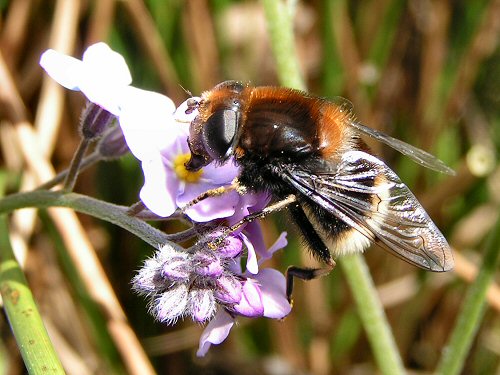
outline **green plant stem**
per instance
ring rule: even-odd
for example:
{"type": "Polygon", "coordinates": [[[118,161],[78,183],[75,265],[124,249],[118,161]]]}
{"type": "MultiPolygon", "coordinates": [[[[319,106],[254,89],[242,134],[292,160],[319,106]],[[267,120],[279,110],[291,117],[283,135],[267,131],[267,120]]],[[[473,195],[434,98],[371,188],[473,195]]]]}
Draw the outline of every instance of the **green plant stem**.
{"type": "Polygon", "coordinates": [[[306,86],[301,76],[298,60],[296,53],[293,30],[293,16],[291,7],[287,6],[287,2],[278,0],[263,0],[262,2],[267,22],[268,31],[274,56],[276,61],[278,80],[284,85],[294,88],[305,90],[306,86]]]}
{"type": "Polygon", "coordinates": [[[84,156],[88,148],[90,143],[88,139],[83,138],[80,143],[71,162],[64,184],[64,190],[68,191],[72,191],[76,182],[84,156]]]}
{"type": "Polygon", "coordinates": [[[489,237],[486,247],[484,258],[478,274],[475,280],[468,290],[464,300],[455,326],[445,350],[438,365],[436,373],[446,375],[452,375],[461,373],[470,348],[482,321],[486,306],[486,298],[488,288],[493,280],[500,258],[500,217],[499,217],[489,237]]]}
{"type": "MultiPolygon", "coordinates": [[[[61,183],[66,180],[69,173],[68,169],[61,172],[55,176],[50,180],[37,187],[37,190],[47,190],[61,183]]],[[[93,152],[82,160],[79,169],[79,173],[103,159],[102,155],[98,152],[93,152]]]]}
{"type": "MultiPolygon", "coordinates": [[[[405,372],[399,352],[396,347],[392,333],[363,257],[358,254],[341,259],[344,272],[353,293],[362,322],[370,343],[377,363],[382,373],[387,374],[404,374],[405,372]]],[[[285,86],[305,90],[306,86],[300,72],[294,44],[292,14],[283,1],[275,0],[262,0],[265,11],[272,47],[277,66],[280,83],[285,86]]]]}
{"type": "Polygon", "coordinates": [[[38,208],[59,207],[67,207],[79,212],[84,213],[117,225],[136,235],[149,244],[157,249],[160,244],[164,244],[170,240],[169,235],[165,234],[139,219],[126,214],[127,207],[112,204],[79,194],[60,191],[51,191],[37,190],[35,191],[15,194],[7,196],[0,200],[0,214],[7,213],[20,208],[34,207],[38,208]]]}
{"type": "Polygon", "coordinates": [[[6,215],[0,215],[0,292],[3,298],[4,308],[28,372],[32,374],[65,374],[64,370],[50,340],[24,275],[14,255],[10,244],[8,224],[6,215]]]}
{"type": "Polygon", "coordinates": [[[365,329],[380,370],[384,374],[404,374],[406,373],[397,347],[388,322],[366,263],[361,255],[357,254],[343,257],[339,263],[342,268],[354,297],[361,320],[365,329]]]}

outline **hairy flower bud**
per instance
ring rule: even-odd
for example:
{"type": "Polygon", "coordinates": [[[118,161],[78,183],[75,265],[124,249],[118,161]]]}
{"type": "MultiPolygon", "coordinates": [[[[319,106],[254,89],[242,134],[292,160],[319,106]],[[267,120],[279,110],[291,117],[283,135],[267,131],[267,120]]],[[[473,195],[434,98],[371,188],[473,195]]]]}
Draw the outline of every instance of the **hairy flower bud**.
{"type": "Polygon", "coordinates": [[[123,133],[120,127],[116,126],[111,129],[106,133],[105,133],[100,141],[97,146],[97,150],[102,157],[109,160],[119,158],[129,152],[129,149],[127,144],[123,133]]]}
{"type": "Polygon", "coordinates": [[[84,138],[88,140],[93,140],[100,137],[109,126],[116,120],[116,116],[112,114],[98,105],[90,102],[83,111],[81,117],[80,121],[81,127],[81,132],[84,138]]]}
{"type": "Polygon", "coordinates": [[[189,300],[188,309],[193,320],[200,322],[204,322],[211,319],[215,314],[217,305],[214,296],[213,291],[209,289],[195,289],[190,290],[189,296],[189,300]]]}
{"type": "Polygon", "coordinates": [[[217,279],[216,284],[216,288],[214,292],[215,298],[222,303],[227,304],[234,304],[239,303],[242,297],[242,285],[240,281],[235,277],[231,275],[223,275],[217,279]]]}
{"type": "Polygon", "coordinates": [[[188,286],[185,284],[179,284],[162,293],[154,300],[152,310],[154,316],[160,321],[169,324],[176,322],[178,318],[182,317],[185,313],[188,301],[188,286]]]}

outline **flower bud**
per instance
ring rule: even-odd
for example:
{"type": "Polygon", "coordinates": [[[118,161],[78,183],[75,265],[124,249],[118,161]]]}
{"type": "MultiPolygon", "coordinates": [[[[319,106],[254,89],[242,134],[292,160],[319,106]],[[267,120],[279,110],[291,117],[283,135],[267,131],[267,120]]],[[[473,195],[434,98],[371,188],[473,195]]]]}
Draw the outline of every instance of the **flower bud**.
{"type": "Polygon", "coordinates": [[[213,277],[215,278],[220,276],[223,272],[223,266],[220,259],[214,255],[202,252],[194,254],[193,259],[195,266],[195,271],[198,275],[203,276],[213,277]]]}
{"type": "Polygon", "coordinates": [[[236,236],[230,235],[224,239],[223,245],[217,250],[222,258],[234,258],[240,255],[243,247],[242,240],[236,236]]]}
{"type": "Polygon", "coordinates": [[[243,316],[250,317],[258,317],[263,316],[264,312],[264,307],[263,303],[260,289],[256,282],[248,278],[243,284],[243,294],[240,302],[233,306],[234,311],[239,314],[243,316]]]}
{"type": "Polygon", "coordinates": [[[93,140],[101,136],[108,127],[116,120],[116,116],[112,114],[98,105],[92,103],[88,103],[88,104],[82,113],[80,121],[81,125],[81,131],[84,138],[88,140],[93,140]]]}
{"type": "Polygon", "coordinates": [[[239,303],[242,297],[242,285],[240,281],[235,277],[231,275],[223,275],[216,280],[216,288],[214,292],[215,298],[220,302],[226,304],[234,304],[239,303]]]}
{"type": "Polygon", "coordinates": [[[184,282],[188,280],[192,271],[191,267],[191,263],[189,259],[187,254],[178,252],[176,252],[166,259],[162,266],[161,275],[170,281],[179,281],[184,282]]]}
{"type": "Polygon", "coordinates": [[[97,146],[97,150],[102,157],[106,159],[116,159],[128,153],[129,149],[120,126],[115,126],[109,131],[104,135],[97,146]]]}
{"type": "Polygon", "coordinates": [[[154,301],[152,311],[155,317],[160,321],[168,324],[172,324],[176,322],[178,318],[184,315],[188,302],[188,286],[184,284],[179,284],[159,295],[154,301]]]}
{"type": "Polygon", "coordinates": [[[193,320],[200,322],[204,322],[212,318],[216,311],[216,304],[214,296],[213,291],[209,289],[201,289],[193,288],[189,293],[189,302],[188,309],[193,320]]]}

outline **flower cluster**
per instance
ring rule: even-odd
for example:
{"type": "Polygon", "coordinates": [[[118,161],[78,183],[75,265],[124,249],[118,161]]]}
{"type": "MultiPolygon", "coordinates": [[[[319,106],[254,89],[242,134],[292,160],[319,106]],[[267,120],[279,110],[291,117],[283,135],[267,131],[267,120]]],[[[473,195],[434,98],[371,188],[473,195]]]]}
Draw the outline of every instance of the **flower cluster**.
{"type": "MultiPolygon", "coordinates": [[[[131,87],[132,78],[123,57],[103,43],[97,43],[87,49],[81,61],[49,49],[43,54],[40,63],[50,76],[66,88],[82,92],[91,103],[82,120],[82,133],[87,138],[95,139],[103,129],[97,125],[114,122],[110,118],[117,119],[129,150],[141,162],[145,181],[140,193],[141,200],[150,211],[161,217],[169,217],[180,207],[190,217],[194,225],[204,222],[216,222],[218,226],[223,219],[226,225],[233,225],[252,212],[262,209],[269,201],[268,194],[243,194],[229,188],[222,196],[212,196],[193,205],[189,204],[201,194],[211,189],[230,185],[240,172],[232,160],[222,165],[211,164],[196,172],[187,171],[184,166],[190,155],[187,140],[190,123],[198,113],[187,103],[200,98],[190,98],[177,108],[169,98],[158,93],[131,87]],[[83,129],[86,123],[91,130],[83,129]]],[[[144,265],[133,280],[134,289],[149,298],[152,314],[160,321],[171,324],[187,316],[198,322],[209,322],[200,340],[199,355],[205,355],[210,345],[222,342],[227,336],[236,316],[282,318],[290,312],[291,307],[286,298],[285,277],[274,269],[259,269],[260,262],[270,257],[274,251],[287,245],[284,233],[268,251],[265,247],[259,225],[251,222],[233,234],[220,229],[203,234],[195,245],[186,250],[174,244],[165,244],[144,265]],[[241,265],[244,259],[247,263],[242,271],[241,265]]],[[[123,138],[115,131],[103,137],[98,147],[106,153],[123,150],[118,143],[123,138]]]]}
{"type": "MultiPolygon", "coordinates": [[[[221,343],[227,336],[236,316],[282,318],[290,313],[291,307],[286,297],[286,281],[281,273],[273,269],[258,269],[258,265],[247,262],[246,270],[240,269],[245,246],[248,259],[255,259],[255,250],[245,234],[231,234],[224,238],[221,231],[218,230],[204,236],[189,250],[177,249],[170,245],[163,246],[152,258],[148,259],[133,281],[134,289],[139,293],[147,296],[150,300],[150,312],[160,321],[170,324],[185,316],[189,316],[195,321],[203,323],[209,321],[217,315],[210,323],[203,334],[198,354],[204,356],[211,344],[221,343]]],[[[268,256],[286,245],[286,239],[284,233],[267,252],[268,256]]]]}

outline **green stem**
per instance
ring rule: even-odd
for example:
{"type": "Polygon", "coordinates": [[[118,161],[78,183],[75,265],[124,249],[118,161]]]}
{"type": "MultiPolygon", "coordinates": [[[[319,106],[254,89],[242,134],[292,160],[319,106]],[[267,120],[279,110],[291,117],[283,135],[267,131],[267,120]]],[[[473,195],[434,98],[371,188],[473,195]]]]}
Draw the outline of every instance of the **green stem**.
{"type": "MultiPolygon", "coordinates": [[[[374,353],[375,359],[383,374],[401,374],[405,373],[401,358],[394,342],[394,338],[374,286],[371,276],[368,271],[363,257],[360,254],[342,258],[342,266],[356,302],[358,311],[374,353]]],[[[265,11],[273,51],[277,66],[280,83],[285,86],[305,90],[305,84],[300,72],[294,44],[292,14],[283,1],[275,0],[262,0],[265,11]]]]}
{"type": "MultiPolygon", "coordinates": [[[[55,176],[50,180],[37,187],[37,190],[47,190],[61,183],[66,180],[69,173],[68,169],[61,172],[55,176]]],[[[93,153],[84,158],[81,163],[79,169],[79,173],[98,162],[103,159],[102,155],[98,152],[93,152],[93,153]]]]}
{"type": "Polygon", "coordinates": [[[293,16],[291,8],[287,6],[286,2],[278,0],[263,0],[262,3],[264,8],[271,45],[276,62],[278,78],[282,85],[298,89],[305,90],[306,86],[300,72],[298,60],[296,53],[293,30],[293,16]]]}
{"type": "Polygon", "coordinates": [[[452,375],[461,373],[470,348],[478,330],[485,312],[487,291],[494,277],[500,258],[500,217],[499,217],[489,237],[486,247],[486,252],[478,274],[474,282],[469,289],[462,304],[462,308],[447,346],[438,365],[436,373],[446,375],[452,375]]]}
{"type": "Polygon", "coordinates": [[[384,374],[402,374],[406,373],[382,305],[367,266],[362,256],[358,254],[343,257],[339,263],[343,270],[354,297],[361,320],[365,329],[380,370],[384,374]]]}
{"type": "Polygon", "coordinates": [[[154,228],[140,219],[130,216],[126,214],[127,207],[112,204],[79,194],[60,191],[49,191],[37,190],[35,191],[15,194],[7,196],[0,200],[0,214],[7,213],[20,208],[34,207],[38,208],[59,207],[67,207],[79,212],[84,213],[117,225],[136,235],[149,244],[157,249],[160,244],[164,244],[170,240],[170,236],[154,228]]]}
{"type": "Polygon", "coordinates": [[[28,372],[32,374],[65,374],[61,363],[49,338],[37,307],[24,275],[14,256],[9,239],[9,230],[6,215],[0,215],[0,292],[3,299],[4,308],[28,372]]]}
{"type": "Polygon", "coordinates": [[[76,182],[80,169],[81,164],[85,154],[89,146],[90,142],[87,138],[83,138],[80,143],[70,165],[69,170],[64,183],[64,190],[68,191],[72,191],[76,182]]]}

